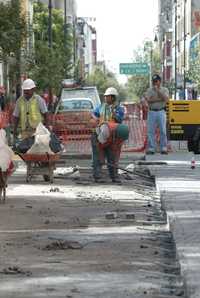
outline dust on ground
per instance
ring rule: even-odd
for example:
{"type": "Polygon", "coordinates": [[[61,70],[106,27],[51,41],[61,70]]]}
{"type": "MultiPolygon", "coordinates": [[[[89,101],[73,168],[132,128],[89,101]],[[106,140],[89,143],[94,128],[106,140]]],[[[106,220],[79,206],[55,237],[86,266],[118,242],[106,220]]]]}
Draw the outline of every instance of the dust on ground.
{"type": "Polygon", "coordinates": [[[184,287],[180,272],[180,268],[176,253],[176,247],[171,233],[168,228],[165,212],[162,207],[160,197],[155,188],[154,177],[149,176],[148,170],[143,168],[121,174],[123,185],[114,185],[109,182],[101,185],[93,183],[90,176],[83,171],[79,176],[70,178],[65,172],[61,176],[57,172],[54,185],[43,182],[41,177],[36,177],[29,184],[25,183],[25,170],[22,165],[12,177],[9,184],[6,203],[0,205],[0,239],[1,243],[0,252],[1,263],[0,268],[0,297],[4,298],[51,297],[57,298],[66,297],[102,297],[106,298],[141,297],[161,298],[174,297],[184,297],[184,287]]]}

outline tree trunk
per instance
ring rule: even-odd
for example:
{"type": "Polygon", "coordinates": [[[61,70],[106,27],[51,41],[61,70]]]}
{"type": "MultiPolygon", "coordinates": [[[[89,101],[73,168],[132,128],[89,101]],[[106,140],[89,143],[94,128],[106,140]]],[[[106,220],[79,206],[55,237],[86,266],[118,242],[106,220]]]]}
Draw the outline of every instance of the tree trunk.
{"type": "Polygon", "coordinates": [[[3,73],[3,84],[6,91],[6,95],[8,92],[8,60],[6,55],[3,55],[2,57],[3,73]]]}

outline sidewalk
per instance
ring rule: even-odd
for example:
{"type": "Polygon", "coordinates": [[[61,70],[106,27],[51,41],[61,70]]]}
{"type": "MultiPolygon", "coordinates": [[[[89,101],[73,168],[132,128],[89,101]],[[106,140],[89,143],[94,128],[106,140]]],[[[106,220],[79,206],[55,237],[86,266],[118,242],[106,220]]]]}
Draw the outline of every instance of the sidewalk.
{"type": "Polygon", "coordinates": [[[152,173],[155,174],[157,186],[161,194],[164,205],[167,211],[170,225],[174,236],[181,265],[181,269],[187,288],[187,296],[194,298],[200,297],[200,229],[199,225],[200,221],[200,155],[195,155],[196,163],[196,167],[193,171],[190,165],[193,154],[185,152],[178,152],[174,153],[171,153],[167,156],[163,156],[159,154],[147,157],[147,161],[166,161],[168,165],[152,165],[151,168],[152,173]]]}

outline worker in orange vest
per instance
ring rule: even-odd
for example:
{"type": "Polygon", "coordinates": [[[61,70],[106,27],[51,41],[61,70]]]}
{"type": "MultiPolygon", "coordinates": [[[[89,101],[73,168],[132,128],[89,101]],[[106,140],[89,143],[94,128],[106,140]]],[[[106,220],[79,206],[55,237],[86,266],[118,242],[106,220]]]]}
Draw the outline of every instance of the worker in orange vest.
{"type": "Polygon", "coordinates": [[[102,166],[105,162],[106,158],[109,175],[113,183],[121,183],[118,174],[118,163],[120,156],[121,148],[123,143],[122,139],[118,138],[116,134],[118,125],[123,122],[124,116],[124,108],[118,103],[117,98],[118,94],[117,90],[113,87],[109,87],[104,94],[105,102],[95,109],[92,113],[91,125],[95,128],[95,132],[92,135],[92,155],[93,175],[95,182],[104,182],[102,179],[102,174],[101,172],[102,166]]]}

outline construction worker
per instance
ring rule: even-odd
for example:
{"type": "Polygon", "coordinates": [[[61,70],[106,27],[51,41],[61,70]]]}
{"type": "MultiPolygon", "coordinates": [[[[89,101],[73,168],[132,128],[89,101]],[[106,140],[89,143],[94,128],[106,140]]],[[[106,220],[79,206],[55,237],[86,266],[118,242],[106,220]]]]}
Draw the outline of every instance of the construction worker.
{"type": "MultiPolygon", "coordinates": [[[[120,183],[118,175],[118,163],[120,156],[121,148],[123,141],[124,135],[117,137],[113,138],[113,130],[117,131],[117,124],[122,123],[124,116],[124,108],[118,103],[117,99],[118,93],[116,89],[110,86],[104,93],[105,102],[103,103],[93,111],[92,116],[91,122],[92,126],[96,128],[94,133],[92,135],[92,155],[93,175],[95,182],[103,182],[102,177],[101,169],[106,159],[110,178],[115,183],[120,183]],[[108,138],[104,141],[102,141],[103,136],[107,134],[108,138]],[[104,126],[105,128],[105,134],[104,131],[104,126]]],[[[124,128],[122,126],[122,131],[124,128]]],[[[127,134],[127,132],[124,133],[127,134]]]]}
{"type": "Polygon", "coordinates": [[[16,103],[15,108],[13,113],[14,123],[14,129],[13,133],[15,141],[17,137],[17,131],[18,125],[20,126],[20,130],[21,138],[24,139],[30,137],[34,134],[36,128],[39,123],[42,122],[47,125],[47,112],[48,112],[46,104],[44,100],[38,95],[35,92],[36,85],[32,79],[27,79],[23,82],[22,87],[23,95],[19,97],[16,103]]]}

